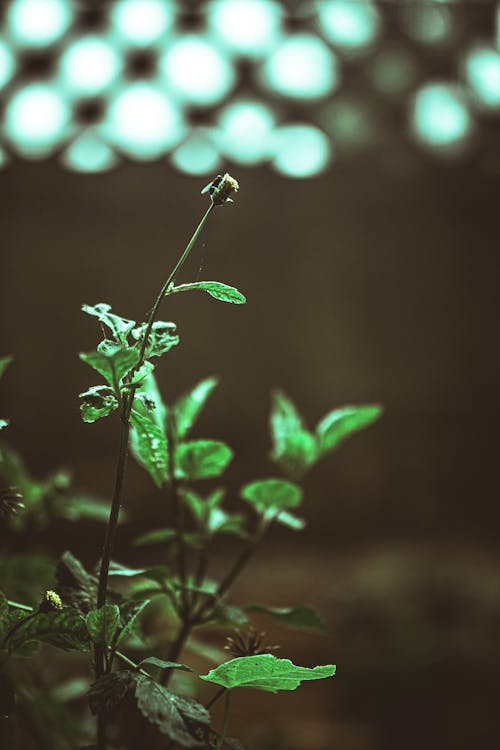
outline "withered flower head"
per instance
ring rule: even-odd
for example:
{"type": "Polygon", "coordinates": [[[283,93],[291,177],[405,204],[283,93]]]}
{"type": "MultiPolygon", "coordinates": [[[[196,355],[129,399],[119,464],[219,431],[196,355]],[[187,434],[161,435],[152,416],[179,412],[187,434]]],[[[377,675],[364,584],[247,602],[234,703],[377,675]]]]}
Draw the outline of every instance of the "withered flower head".
{"type": "Polygon", "coordinates": [[[10,487],[0,491],[0,514],[6,519],[11,517],[17,515],[19,511],[24,509],[23,497],[19,491],[14,487],[10,487]]]}
{"type": "Polygon", "coordinates": [[[41,603],[39,607],[39,612],[48,612],[63,609],[62,601],[59,595],[55,591],[51,590],[47,590],[41,603]]]}
{"type": "Polygon", "coordinates": [[[223,175],[217,175],[216,178],[203,189],[202,193],[209,192],[213,205],[222,205],[227,202],[232,202],[232,195],[236,193],[239,189],[239,184],[234,178],[227,173],[223,175]]]}
{"type": "Polygon", "coordinates": [[[227,637],[224,648],[235,657],[253,656],[267,653],[279,649],[280,645],[273,645],[265,644],[263,639],[267,636],[265,632],[259,632],[250,626],[244,633],[238,629],[234,631],[233,635],[227,637]]]}

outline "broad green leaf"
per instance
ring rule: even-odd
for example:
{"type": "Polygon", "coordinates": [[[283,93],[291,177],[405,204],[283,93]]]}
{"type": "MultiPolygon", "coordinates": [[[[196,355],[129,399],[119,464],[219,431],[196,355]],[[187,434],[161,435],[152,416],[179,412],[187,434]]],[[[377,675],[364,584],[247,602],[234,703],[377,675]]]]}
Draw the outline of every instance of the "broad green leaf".
{"type": "Polygon", "coordinates": [[[135,673],[130,670],[118,670],[109,674],[103,675],[95,682],[91,686],[88,693],[88,697],[90,709],[93,715],[102,713],[106,713],[113,709],[126,695],[135,682],[135,673]]]}
{"type": "Polygon", "coordinates": [[[270,654],[263,654],[254,656],[240,657],[227,662],[212,670],[208,674],[200,677],[202,679],[220,685],[228,689],[239,687],[247,687],[275,693],[281,690],[295,690],[303,680],[315,680],[334,676],[336,669],[335,665],[325,665],[312,668],[295,666],[289,659],[280,659],[270,654]]]}
{"type": "Polygon", "coordinates": [[[137,364],[139,355],[137,349],[131,348],[124,344],[106,339],[99,344],[96,352],[79,353],[80,359],[102,375],[115,392],[118,391],[123,377],[137,364]]]}
{"type": "Polygon", "coordinates": [[[206,747],[207,743],[210,721],[210,714],[203,706],[195,701],[176,695],[149,678],[139,674],[136,679],[136,686],[135,695],[138,707],[144,717],[172,740],[185,747],[206,747]]]}
{"type": "Polygon", "coordinates": [[[306,520],[302,518],[291,513],[286,511],[281,511],[275,516],[274,520],[283,525],[295,531],[300,531],[304,529],[307,525],[306,520]]]}
{"type": "Polygon", "coordinates": [[[162,670],[169,669],[177,669],[183,671],[191,672],[191,669],[185,665],[175,662],[169,661],[153,656],[144,659],[138,664],[138,668],[143,668],[146,666],[151,666],[156,667],[162,670]]]}
{"type": "Polygon", "coordinates": [[[142,601],[132,600],[120,604],[120,630],[118,634],[116,642],[117,644],[130,635],[134,627],[136,621],[138,617],[150,602],[150,598],[142,601]]]}
{"type": "Polygon", "coordinates": [[[312,630],[324,633],[328,631],[327,627],[316,611],[310,607],[305,606],[291,607],[272,607],[258,604],[246,605],[245,610],[249,612],[255,612],[268,615],[287,626],[300,629],[312,630]]]}
{"type": "Polygon", "coordinates": [[[122,343],[127,344],[127,338],[135,325],[135,321],[126,319],[111,312],[111,305],[104,303],[99,303],[93,306],[82,304],[82,311],[92,316],[97,317],[100,322],[108,327],[112,333],[115,340],[122,343]]]}
{"type": "Polygon", "coordinates": [[[247,302],[245,296],[234,287],[225,284],[221,282],[211,281],[204,281],[200,282],[190,283],[180,285],[169,290],[169,293],[174,293],[188,291],[201,290],[206,292],[217,300],[234,304],[243,304],[247,302]]]}
{"type": "Polygon", "coordinates": [[[155,376],[151,373],[143,381],[136,391],[136,397],[149,412],[153,412],[156,423],[160,426],[164,426],[167,415],[167,409],[162,399],[155,376]]]}
{"type": "Polygon", "coordinates": [[[91,423],[107,416],[118,408],[118,401],[108,386],[93,386],[86,391],[78,395],[84,400],[80,407],[83,422],[91,423]]]}
{"type": "Polygon", "coordinates": [[[176,476],[181,479],[192,480],[211,478],[218,476],[224,472],[233,457],[233,451],[224,442],[212,440],[197,440],[179,444],[176,448],[175,460],[176,476]]]}
{"type": "Polygon", "coordinates": [[[204,406],[208,398],[216,386],[218,382],[216,378],[211,377],[204,380],[199,383],[191,390],[180,397],[174,405],[173,409],[175,418],[176,434],[179,439],[186,437],[204,406]]]}
{"type": "Polygon", "coordinates": [[[325,416],[318,424],[316,430],[319,442],[320,451],[323,454],[336,448],[346,440],[351,435],[358,431],[367,427],[377,420],[381,415],[383,410],[381,406],[377,404],[354,406],[349,406],[334,410],[325,416]]]}
{"type": "Polygon", "coordinates": [[[89,641],[85,621],[73,607],[66,607],[61,610],[37,613],[32,616],[28,616],[7,640],[9,651],[16,651],[26,643],[34,641],[44,642],[65,650],[88,651],[89,641]]]}
{"type": "Polygon", "coordinates": [[[108,647],[112,645],[116,634],[120,626],[120,610],[118,606],[114,604],[106,604],[99,609],[90,611],[87,615],[86,620],[88,632],[93,642],[108,647]]]}
{"type": "Polygon", "coordinates": [[[9,365],[13,360],[13,356],[9,355],[1,357],[0,358],[0,378],[1,378],[9,365]]]}
{"type": "Polygon", "coordinates": [[[275,391],[272,396],[270,425],[273,447],[271,458],[282,467],[285,472],[291,476],[299,478],[312,466],[318,456],[318,450],[317,439],[305,427],[301,416],[292,401],[281,391],[275,391]]]}
{"type": "Polygon", "coordinates": [[[158,487],[162,487],[168,478],[168,445],[164,423],[156,409],[150,410],[139,399],[135,399],[131,414],[131,437],[130,444],[132,453],[139,463],[144,467],[158,487]]]}
{"type": "MultiPolygon", "coordinates": [[[[148,344],[145,351],[146,358],[153,357],[158,357],[167,352],[175,346],[179,344],[179,337],[176,333],[176,324],[171,322],[155,321],[152,326],[148,339],[148,344]]],[[[146,332],[147,324],[145,323],[131,331],[133,338],[141,342],[146,332]]]]}
{"type": "Polygon", "coordinates": [[[258,480],[248,484],[241,489],[241,497],[254,505],[259,512],[263,512],[269,509],[275,510],[279,510],[298,506],[301,502],[302,498],[302,489],[297,485],[287,480],[278,479],[270,478],[272,479],[258,480]]]}
{"type": "Polygon", "coordinates": [[[177,531],[172,528],[161,528],[152,530],[136,538],[133,542],[134,546],[144,546],[159,543],[170,540],[177,537],[177,531]]]}

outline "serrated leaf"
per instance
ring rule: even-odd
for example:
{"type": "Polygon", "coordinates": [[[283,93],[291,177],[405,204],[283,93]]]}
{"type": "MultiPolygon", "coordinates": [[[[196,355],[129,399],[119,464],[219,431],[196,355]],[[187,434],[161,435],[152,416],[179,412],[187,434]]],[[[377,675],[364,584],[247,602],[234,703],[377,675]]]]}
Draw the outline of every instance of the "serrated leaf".
{"type": "Polygon", "coordinates": [[[10,363],[14,360],[12,355],[7,355],[5,356],[0,357],[0,378],[2,377],[10,363]]]}
{"type": "Polygon", "coordinates": [[[224,472],[233,457],[233,450],[223,442],[214,440],[197,440],[179,444],[176,448],[175,458],[176,476],[181,479],[190,480],[204,479],[218,476],[224,472]]]}
{"type": "Polygon", "coordinates": [[[381,406],[377,404],[372,405],[352,406],[348,406],[334,410],[326,415],[319,423],[316,429],[321,455],[338,447],[349,437],[353,434],[367,427],[377,420],[381,415],[383,410],[381,406]]]}
{"type": "MultiPolygon", "coordinates": [[[[152,326],[145,352],[146,358],[153,357],[158,357],[167,352],[175,346],[179,344],[179,337],[176,333],[176,324],[171,322],[155,321],[152,326]]],[[[132,331],[132,337],[138,341],[142,341],[148,324],[144,323],[132,331]]]]}
{"type": "Polygon", "coordinates": [[[211,281],[203,281],[184,284],[169,289],[169,293],[173,293],[198,290],[204,291],[219,301],[235,304],[243,304],[247,302],[245,296],[234,287],[228,285],[221,282],[211,281]]]}
{"type": "Polygon", "coordinates": [[[289,512],[285,511],[281,511],[275,516],[274,520],[283,525],[295,531],[301,531],[306,527],[307,523],[304,519],[289,512]]]}
{"type": "Polygon", "coordinates": [[[48,612],[39,612],[26,618],[7,639],[9,651],[15,651],[28,642],[37,641],[49,644],[65,650],[87,651],[89,647],[89,641],[85,621],[73,607],[66,607],[61,610],[56,610],[48,612]]]}
{"type": "Polygon", "coordinates": [[[176,434],[179,439],[186,437],[204,406],[208,398],[216,386],[218,382],[216,378],[211,377],[204,380],[199,383],[192,389],[180,397],[175,403],[173,408],[175,419],[176,434]]]}
{"type": "Polygon", "coordinates": [[[109,415],[118,408],[118,401],[108,386],[93,386],[78,396],[84,400],[80,407],[82,419],[89,424],[109,415]]]}
{"type": "Polygon", "coordinates": [[[257,604],[254,604],[245,606],[245,611],[265,614],[282,623],[287,626],[299,629],[312,630],[323,633],[327,632],[328,628],[316,611],[313,608],[305,606],[291,607],[273,607],[257,604]]]}
{"type": "Polygon", "coordinates": [[[106,713],[113,709],[126,695],[135,682],[135,673],[130,670],[119,670],[108,674],[103,675],[95,682],[91,686],[88,693],[88,697],[90,709],[93,715],[102,713],[106,713]]]}
{"type": "Polygon", "coordinates": [[[82,311],[92,316],[97,317],[100,322],[108,327],[112,333],[115,340],[122,343],[127,344],[127,338],[135,325],[135,321],[126,319],[111,312],[111,306],[106,303],[99,303],[93,306],[82,304],[82,311]]]}
{"type": "Polygon", "coordinates": [[[99,344],[96,352],[83,352],[79,354],[80,359],[102,375],[112,388],[117,391],[124,376],[137,364],[139,356],[139,352],[135,349],[121,343],[106,339],[99,344]]]}
{"type": "Polygon", "coordinates": [[[242,488],[240,493],[242,498],[253,504],[260,513],[270,509],[275,510],[279,510],[298,506],[301,502],[302,498],[302,489],[297,485],[287,480],[278,479],[270,478],[272,479],[257,480],[246,485],[242,488]]]}
{"type": "Polygon", "coordinates": [[[280,465],[286,473],[293,477],[300,478],[314,463],[318,456],[317,438],[305,428],[302,417],[291,400],[282,391],[275,391],[272,396],[270,426],[273,445],[271,459],[280,465]]]}
{"type": "Polygon", "coordinates": [[[168,478],[168,443],[161,412],[147,408],[140,400],[135,399],[131,414],[131,436],[130,443],[131,451],[138,462],[144,467],[158,487],[162,487],[168,478]]]}
{"type": "Polygon", "coordinates": [[[173,694],[169,690],[143,675],[137,675],[135,695],[138,707],[145,718],[171,739],[184,747],[205,747],[210,723],[210,714],[203,706],[195,701],[173,694]]]}
{"type": "Polygon", "coordinates": [[[138,617],[150,602],[150,598],[142,601],[132,600],[120,604],[120,630],[116,642],[117,644],[130,635],[134,627],[136,621],[138,617]]]}
{"type": "Polygon", "coordinates": [[[118,606],[114,604],[107,604],[96,610],[92,610],[87,614],[86,621],[88,632],[93,642],[103,646],[110,647],[113,643],[116,634],[120,625],[120,610],[118,606]]]}
{"type": "Polygon", "coordinates": [[[138,668],[143,668],[146,666],[151,666],[156,667],[162,670],[169,669],[177,669],[183,671],[191,672],[192,670],[185,665],[175,662],[169,661],[153,656],[144,659],[138,664],[138,668]]]}
{"type": "Polygon", "coordinates": [[[254,656],[240,657],[229,661],[212,670],[206,675],[200,676],[201,679],[220,685],[228,689],[243,687],[252,688],[275,693],[281,690],[295,690],[303,680],[316,680],[333,676],[336,671],[335,665],[325,665],[312,668],[295,666],[289,659],[280,659],[270,654],[263,654],[254,656]]]}

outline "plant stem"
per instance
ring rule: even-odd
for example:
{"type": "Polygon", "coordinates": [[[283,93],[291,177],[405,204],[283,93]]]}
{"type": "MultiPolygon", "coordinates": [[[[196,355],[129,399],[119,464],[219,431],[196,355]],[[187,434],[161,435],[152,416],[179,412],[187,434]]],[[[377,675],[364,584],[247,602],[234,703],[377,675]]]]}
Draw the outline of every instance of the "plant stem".
{"type": "Polygon", "coordinates": [[[225,703],[224,710],[223,723],[222,730],[217,743],[216,750],[221,750],[226,736],[227,729],[229,717],[230,699],[231,691],[227,689],[225,696],[225,703]]]}
{"type": "MultiPolygon", "coordinates": [[[[189,635],[193,624],[189,618],[186,618],[182,624],[175,641],[173,642],[169,651],[167,659],[176,663],[181,653],[185,643],[189,635]]],[[[163,686],[167,686],[170,680],[172,670],[165,670],[160,681],[163,686]]]]}
{"type": "Polygon", "coordinates": [[[222,686],[207,703],[205,706],[206,709],[210,709],[221,696],[225,694],[226,688],[222,686]]]}

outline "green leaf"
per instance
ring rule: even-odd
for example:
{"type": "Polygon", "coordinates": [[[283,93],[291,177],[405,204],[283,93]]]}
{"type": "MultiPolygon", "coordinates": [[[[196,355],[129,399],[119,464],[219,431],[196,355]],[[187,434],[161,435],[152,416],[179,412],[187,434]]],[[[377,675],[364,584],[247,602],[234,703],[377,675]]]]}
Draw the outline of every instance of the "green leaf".
{"type": "MultiPolygon", "coordinates": [[[[66,520],[76,521],[82,519],[87,519],[96,521],[107,522],[109,518],[110,510],[109,503],[90,496],[81,495],[66,497],[60,513],[66,520]]],[[[124,518],[123,509],[120,514],[120,523],[124,518]]]]}
{"type": "Polygon", "coordinates": [[[290,627],[301,629],[312,630],[323,633],[328,632],[328,628],[316,611],[310,607],[305,606],[293,607],[270,607],[265,605],[255,604],[247,605],[244,609],[249,612],[253,612],[262,613],[270,616],[274,619],[290,627]]]}
{"type": "Polygon", "coordinates": [[[159,731],[184,747],[206,747],[210,722],[210,714],[203,706],[195,701],[176,695],[152,680],[142,675],[137,675],[135,694],[139,710],[148,721],[157,726],[159,731]]]}
{"type": "Polygon", "coordinates": [[[115,340],[122,343],[127,344],[127,338],[129,334],[135,326],[135,321],[126,319],[111,312],[111,305],[104,303],[99,303],[93,306],[82,304],[82,311],[92,316],[97,317],[100,322],[108,327],[112,333],[115,340]]]}
{"type": "Polygon", "coordinates": [[[372,405],[354,406],[349,406],[334,410],[326,415],[318,424],[316,430],[318,436],[321,455],[336,448],[354,433],[367,427],[377,420],[381,415],[383,410],[381,406],[377,404],[372,405]]]}
{"type": "Polygon", "coordinates": [[[136,349],[129,347],[125,344],[106,339],[98,345],[97,351],[84,353],[79,354],[80,359],[102,375],[108,383],[116,392],[119,388],[123,377],[137,364],[139,357],[139,353],[136,349]]]}
{"type": "Polygon", "coordinates": [[[85,621],[73,607],[66,607],[61,610],[56,610],[48,612],[40,612],[26,618],[7,640],[9,651],[16,651],[26,643],[34,641],[44,642],[65,650],[88,651],[89,641],[85,621]]]}
{"type": "Polygon", "coordinates": [[[70,603],[82,612],[86,613],[92,609],[97,596],[98,581],[96,577],[87,572],[79,560],[70,552],[65,551],[57,564],[56,571],[57,590],[60,594],[63,601],[70,603]]]}
{"type": "Polygon", "coordinates": [[[119,605],[120,613],[120,628],[116,642],[117,644],[131,634],[138,617],[151,601],[149,598],[142,601],[134,600],[130,600],[119,605]]]}
{"type": "Polygon", "coordinates": [[[269,509],[276,510],[298,506],[301,502],[302,498],[302,489],[297,485],[287,480],[273,479],[258,480],[248,484],[242,488],[240,493],[242,498],[253,504],[260,513],[264,512],[269,509]]]}
{"type": "Polygon", "coordinates": [[[306,527],[307,523],[304,519],[286,511],[281,511],[276,515],[274,520],[283,525],[295,531],[301,531],[306,527]]]}
{"type": "Polygon", "coordinates": [[[212,440],[199,440],[182,443],[177,446],[175,463],[176,469],[176,476],[181,479],[193,480],[210,478],[218,476],[224,472],[233,457],[233,451],[224,442],[212,440]]]}
{"type": "Polygon", "coordinates": [[[219,534],[230,534],[235,535],[241,538],[247,538],[248,535],[245,528],[246,517],[242,514],[237,513],[233,514],[227,512],[220,508],[216,507],[209,509],[207,521],[207,531],[210,535],[219,534]]]}
{"type": "Polygon", "coordinates": [[[204,406],[208,398],[216,386],[218,382],[216,378],[211,377],[204,380],[199,383],[191,390],[179,398],[174,405],[173,409],[175,417],[176,434],[178,438],[182,438],[186,437],[204,406]]]}
{"type": "Polygon", "coordinates": [[[134,546],[144,546],[159,543],[170,540],[177,537],[177,531],[172,528],[161,528],[159,529],[154,529],[136,538],[133,542],[134,546]]]}
{"type": "MultiPolygon", "coordinates": [[[[148,339],[148,343],[145,352],[146,358],[153,357],[158,357],[167,352],[175,346],[179,344],[179,337],[176,333],[176,324],[171,322],[155,321],[152,326],[148,339]]],[[[132,331],[132,336],[138,341],[142,341],[148,324],[144,323],[132,331]]]]}
{"type": "Polygon", "coordinates": [[[192,670],[185,665],[176,662],[168,661],[162,659],[154,656],[152,656],[144,659],[138,664],[138,668],[143,668],[146,666],[151,666],[159,668],[160,670],[171,669],[177,669],[183,671],[191,672],[192,670]]]}
{"type": "Polygon", "coordinates": [[[132,453],[138,462],[144,467],[158,487],[162,487],[167,480],[169,474],[168,445],[164,422],[162,418],[161,410],[147,408],[141,400],[135,399],[131,414],[131,437],[130,444],[132,453]]]}
{"type": "Polygon", "coordinates": [[[8,355],[6,356],[0,357],[0,378],[2,377],[10,363],[14,360],[12,355],[8,355]]]}
{"type": "Polygon", "coordinates": [[[118,705],[118,704],[126,695],[135,682],[135,673],[130,670],[119,670],[102,676],[95,682],[91,686],[88,693],[88,697],[90,709],[93,715],[108,712],[118,705]]]}
{"type": "Polygon", "coordinates": [[[217,602],[213,608],[207,621],[214,621],[221,625],[228,626],[232,626],[237,628],[248,624],[249,619],[244,608],[233,605],[228,605],[223,603],[217,602]]]}
{"type": "Polygon", "coordinates": [[[280,659],[270,654],[259,655],[237,658],[227,662],[210,671],[207,675],[201,676],[201,679],[220,685],[228,689],[239,687],[249,687],[275,693],[281,690],[295,690],[303,680],[315,680],[334,676],[336,669],[335,665],[325,665],[312,668],[295,666],[289,659],[280,659]]]}
{"type": "Polygon", "coordinates": [[[107,416],[112,412],[118,408],[118,402],[116,398],[109,387],[105,386],[93,386],[86,391],[78,395],[84,400],[80,407],[83,422],[91,423],[107,416]]]}
{"type": "Polygon", "coordinates": [[[91,610],[87,615],[86,620],[88,632],[93,642],[108,647],[112,645],[116,634],[120,624],[120,610],[118,606],[114,604],[107,604],[96,610],[91,610]]]}
{"type": "Polygon", "coordinates": [[[109,567],[109,576],[132,577],[144,574],[147,570],[144,568],[132,568],[128,566],[125,566],[115,561],[111,561],[109,567]]]}
{"type": "Polygon", "coordinates": [[[243,304],[247,302],[245,296],[234,287],[225,284],[221,282],[211,281],[198,282],[179,285],[170,289],[168,293],[174,293],[187,291],[200,290],[205,291],[217,300],[234,304],[243,304]]]}
{"type": "Polygon", "coordinates": [[[271,458],[290,476],[300,478],[314,463],[318,456],[318,446],[316,437],[305,428],[302,418],[292,401],[282,391],[275,391],[272,396],[270,423],[271,434],[273,442],[273,447],[271,458]]]}

